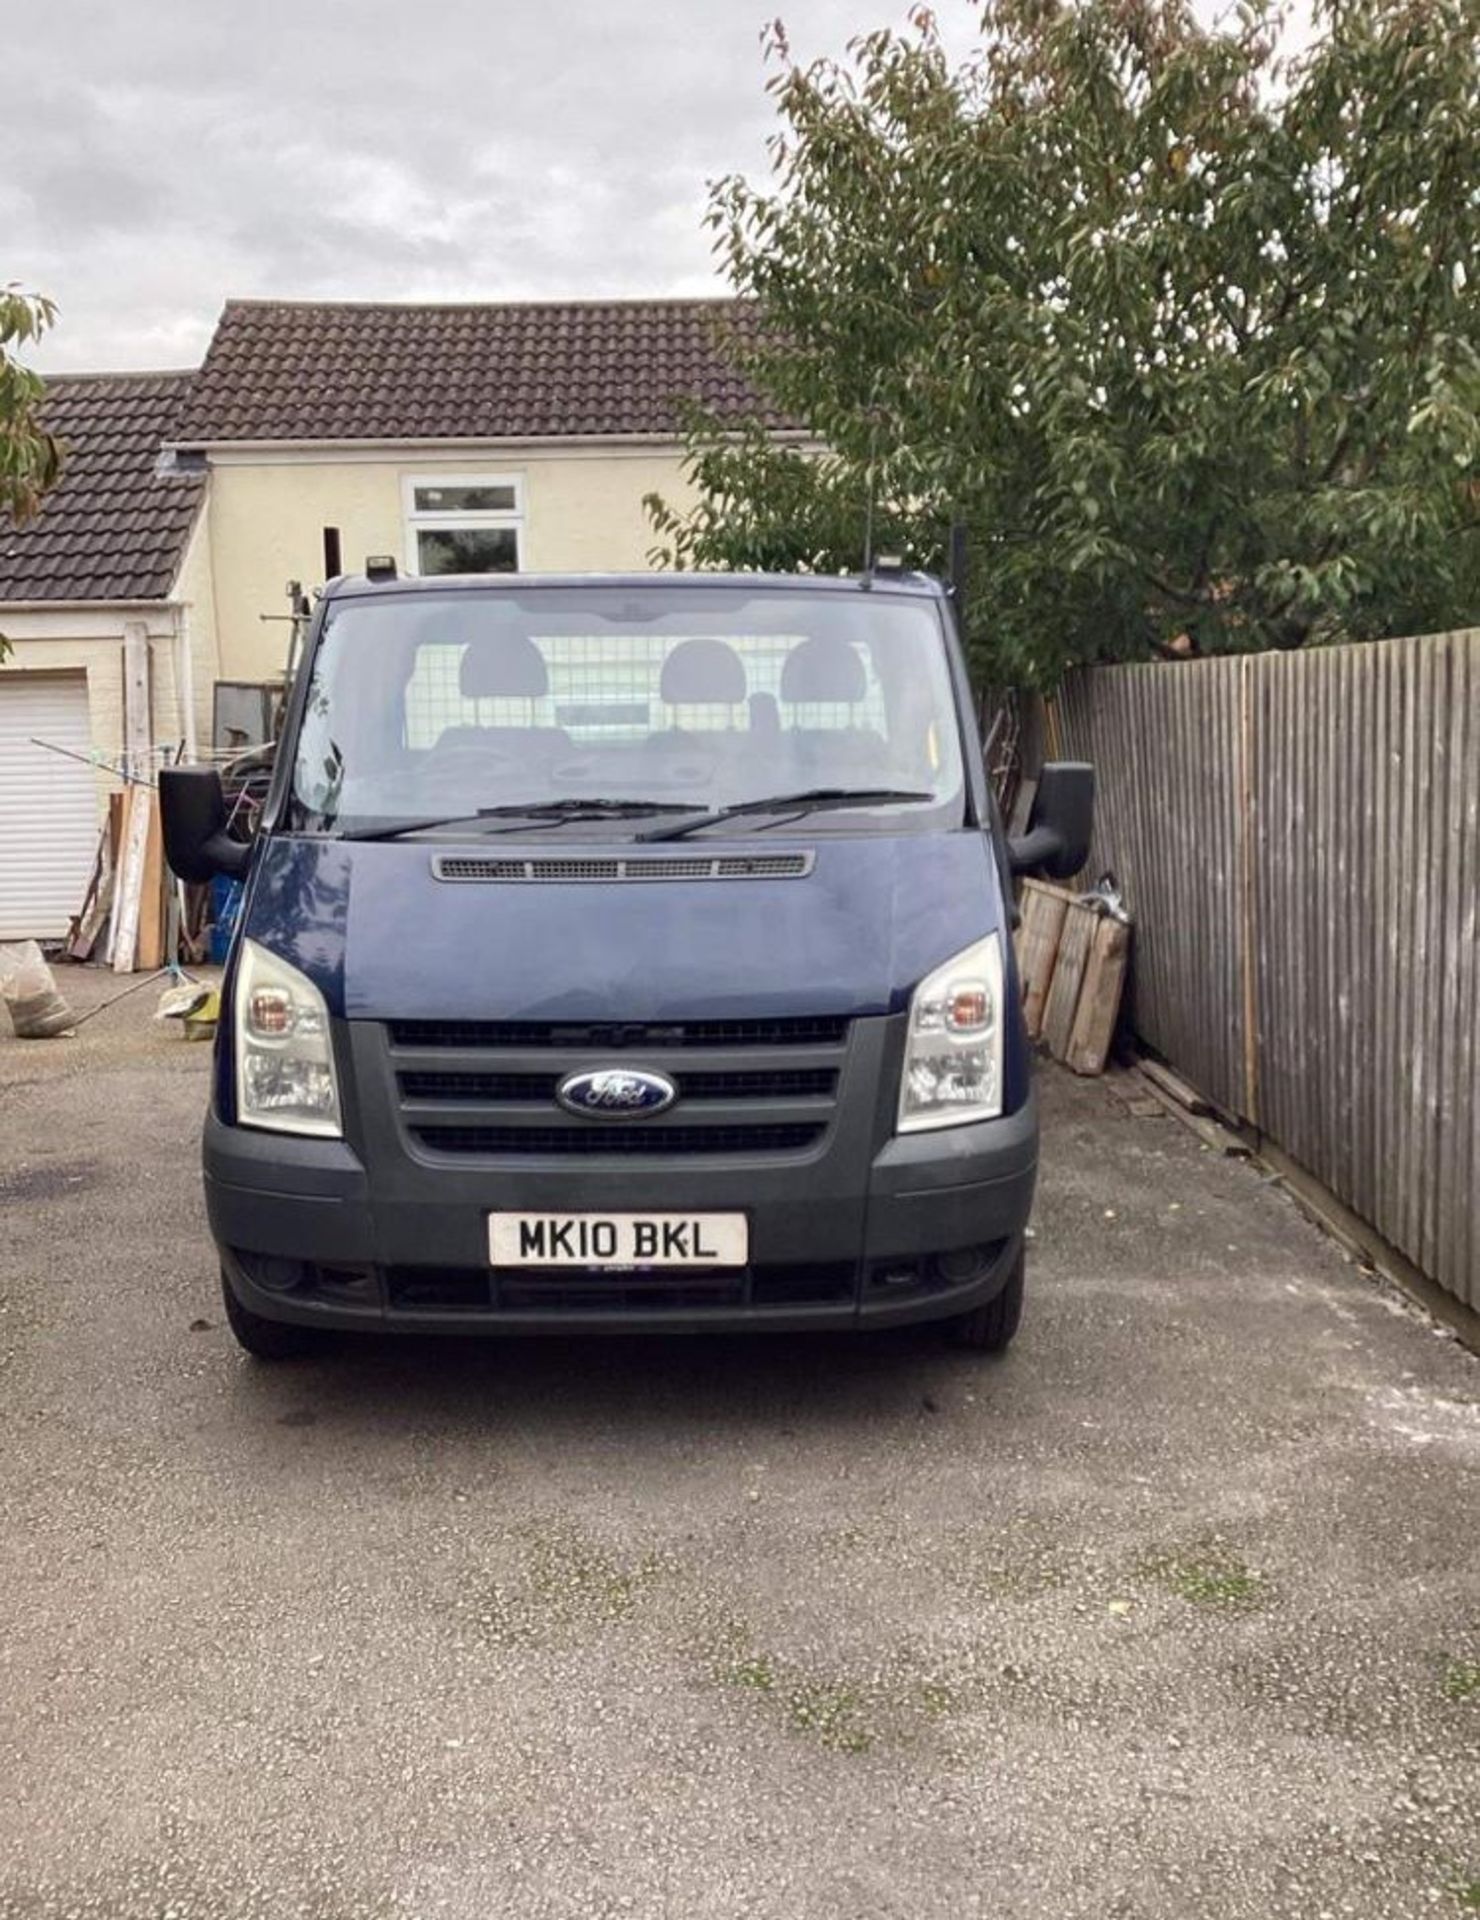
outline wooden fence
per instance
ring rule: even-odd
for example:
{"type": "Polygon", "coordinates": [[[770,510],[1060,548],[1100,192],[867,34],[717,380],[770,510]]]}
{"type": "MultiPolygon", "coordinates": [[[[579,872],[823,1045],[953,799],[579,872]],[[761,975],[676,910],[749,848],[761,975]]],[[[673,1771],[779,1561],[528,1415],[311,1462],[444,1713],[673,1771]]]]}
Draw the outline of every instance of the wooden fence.
{"type": "Polygon", "coordinates": [[[1434,1281],[1472,1308],[1480,1308],[1480,953],[1480,631],[1303,652],[1092,670],[1070,678],[1057,705],[1058,752],[1097,763],[1098,803],[1092,871],[1114,870],[1137,918],[1131,1012],[1139,1034],[1222,1107],[1257,1126],[1434,1281]]]}

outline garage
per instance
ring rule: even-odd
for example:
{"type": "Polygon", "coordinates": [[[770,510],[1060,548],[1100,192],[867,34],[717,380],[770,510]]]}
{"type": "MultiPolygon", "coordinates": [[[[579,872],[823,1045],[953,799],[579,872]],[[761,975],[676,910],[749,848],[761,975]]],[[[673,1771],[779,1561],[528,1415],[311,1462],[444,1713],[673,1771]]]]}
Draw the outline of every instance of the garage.
{"type": "Polygon", "coordinates": [[[25,525],[0,520],[0,780],[0,939],[61,939],[84,899],[97,847],[102,793],[114,781],[89,762],[113,767],[130,755],[145,761],[159,742],[194,744],[193,687],[208,688],[215,669],[213,645],[192,659],[191,600],[210,598],[209,575],[181,587],[186,557],[203,501],[204,476],[159,471],[159,451],[190,382],[181,374],[78,375],[47,380],[44,421],[67,449],[61,479],[25,525]],[[37,738],[83,756],[80,761],[32,744],[37,738]]]}
{"type": "Polygon", "coordinates": [[[0,939],[61,937],[83,898],[96,849],[98,822],[95,776],[88,765],[34,744],[37,738],[86,756],[90,745],[88,692],[85,672],[0,672],[0,939]]]}

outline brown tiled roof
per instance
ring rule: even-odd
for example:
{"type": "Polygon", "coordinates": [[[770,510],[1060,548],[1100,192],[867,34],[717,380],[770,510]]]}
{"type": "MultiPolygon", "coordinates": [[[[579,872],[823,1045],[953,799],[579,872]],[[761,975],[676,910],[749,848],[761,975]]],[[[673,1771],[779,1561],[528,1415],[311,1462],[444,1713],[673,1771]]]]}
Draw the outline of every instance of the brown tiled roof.
{"type": "Polygon", "coordinates": [[[66,444],[62,480],[46,498],[37,518],[20,528],[0,520],[0,606],[8,602],[160,600],[167,596],[200,502],[204,473],[157,476],[155,463],[188,391],[191,373],[173,372],[62,376],[48,379],[43,423],[66,444]]]}
{"type": "MultiPolygon", "coordinates": [[[[527,304],[411,305],[244,301],[227,303],[175,437],[180,445],[279,440],[319,441],[661,435],[675,431],[681,402],[695,398],[730,420],[756,414],[756,399],[726,353],[725,334],[752,325],[750,308],[732,300],[650,300],[527,304]]],[[[761,411],[768,425],[787,424],[761,411]]]]}

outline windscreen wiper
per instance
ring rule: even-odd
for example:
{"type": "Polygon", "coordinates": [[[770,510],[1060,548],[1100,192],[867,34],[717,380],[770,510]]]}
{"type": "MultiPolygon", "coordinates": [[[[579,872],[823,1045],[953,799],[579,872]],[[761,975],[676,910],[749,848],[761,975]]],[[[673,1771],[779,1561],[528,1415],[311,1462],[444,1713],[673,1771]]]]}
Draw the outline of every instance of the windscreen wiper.
{"type": "Polygon", "coordinates": [[[479,809],[479,817],[520,816],[538,818],[622,817],[667,812],[685,812],[690,810],[687,803],[640,798],[574,796],[547,801],[514,803],[479,809]]]}
{"type": "Polygon", "coordinates": [[[795,817],[808,812],[833,807],[859,807],[892,803],[921,803],[936,800],[934,793],[888,788],[858,789],[821,787],[753,799],[691,815],[688,819],[655,827],[633,836],[638,841],[672,840],[737,817],[768,812],[783,813],[795,817]]]}
{"type": "Polygon", "coordinates": [[[566,820],[614,818],[690,811],[684,803],[637,799],[590,797],[573,797],[548,801],[529,801],[482,808],[456,816],[415,818],[382,822],[376,826],[351,829],[338,835],[343,840],[388,840],[434,829],[476,824],[484,819],[515,818],[550,826],[566,820]]]}

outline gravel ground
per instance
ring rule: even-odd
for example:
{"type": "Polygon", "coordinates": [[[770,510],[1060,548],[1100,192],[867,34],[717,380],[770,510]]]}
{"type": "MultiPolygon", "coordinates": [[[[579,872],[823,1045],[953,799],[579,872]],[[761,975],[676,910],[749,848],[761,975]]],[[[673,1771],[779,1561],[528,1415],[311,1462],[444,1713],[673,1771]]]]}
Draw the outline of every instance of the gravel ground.
{"type": "MultiPolygon", "coordinates": [[[[865,1339],[448,1344],[367,1341],[276,1371],[242,1360],[222,1324],[195,1163],[208,1053],[155,1026],[147,987],[61,1041],[0,1047],[0,1915],[125,1917],[598,1916],[993,1916],[1000,1920],[1460,1915],[1480,1903],[1480,1362],[1345,1261],[1252,1167],[1213,1156],[1172,1119],[1132,1115],[1106,1083],[1045,1076],[1046,1160],[1024,1333],[1003,1363],[952,1353],[924,1331],[865,1339]]],[[[80,1008],[116,989],[108,975],[68,972],[63,988],[80,1008]]]]}

